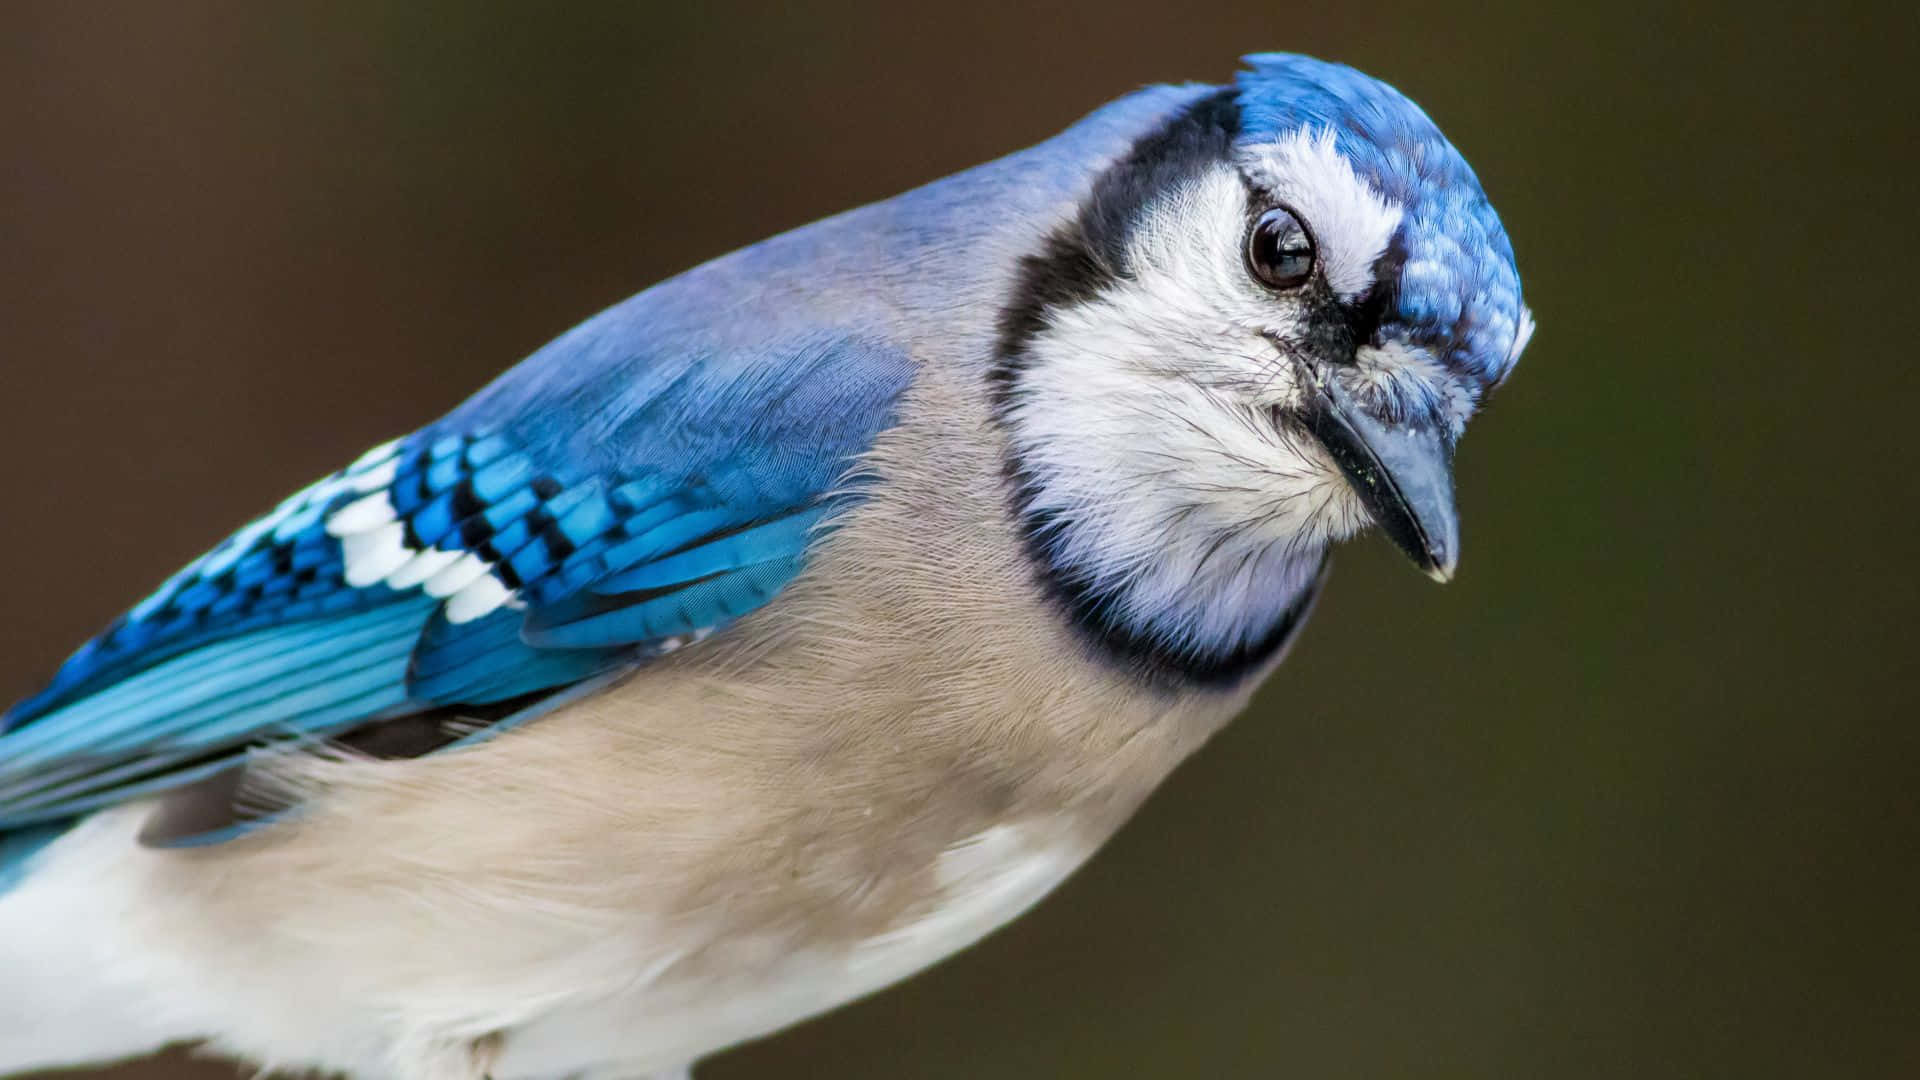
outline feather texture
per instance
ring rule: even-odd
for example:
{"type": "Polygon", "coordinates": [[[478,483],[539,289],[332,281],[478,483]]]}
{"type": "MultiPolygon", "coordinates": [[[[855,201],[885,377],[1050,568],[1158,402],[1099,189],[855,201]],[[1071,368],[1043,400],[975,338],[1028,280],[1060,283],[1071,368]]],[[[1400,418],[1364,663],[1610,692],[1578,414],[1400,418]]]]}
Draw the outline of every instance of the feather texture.
{"type": "Polygon", "coordinates": [[[791,348],[644,359],[645,294],[587,324],[444,421],[372,452],[344,471],[299,493],[192,564],[69,660],[46,691],[11,710],[0,725],[0,829],[54,821],[198,780],[230,767],[244,749],[328,739],[364,724],[452,705],[483,705],[567,686],[687,643],[762,605],[799,570],[813,533],[856,489],[837,483],[888,422],[911,368],[900,354],[814,335],[791,348]],[[581,453],[566,437],[594,407],[618,416],[632,441],[626,454],[581,453]],[[608,381],[591,360],[619,356],[621,380],[608,381]]]}
{"type": "Polygon", "coordinates": [[[1501,339],[1505,241],[1429,273],[1434,258],[1455,211],[1498,224],[1412,106],[1331,66],[1260,57],[1238,87],[1153,88],[1119,101],[1041,147],[721,257],[582,323],[439,421],[301,494],[168,583],[8,717],[0,763],[0,868],[29,867],[0,903],[0,966],[32,989],[0,1026],[0,1069],[65,1064],[190,1038],[279,1067],[409,1077],[633,1076],[680,1064],[868,992],[963,946],[1052,888],[1246,701],[1300,625],[1325,543],[1359,525],[1334,464],[1275,418],[1306,386],[1276,338],[1336,355],[1361,317],[1430,313],[1417,335],[1376,342],[1366,374],[1395,395],[1444,379],[1480,381],[1490,341],[1510,365],[1525,330],[1501,339]],[[1314,239],[1349,292],[1336,324],[1251,282],[1244,229],[1254,197],[1283,191],[1324,222],[1314,239]],[[12,827],[195,782],[162,802],[91,814],[64,835],[12,827]],[[132,846],[214,844],[291,810],[287,827],[187,858],[132,846]],[[244,784],[242,750],[324,739],[345,752],[276,754],[244,784]],[[715,633],[780,592],[776,602],[684,659],[639,664],[715,633]],[[1447,296],[1476,297],[1486,283],[1488,319],[1454,320],[1447,296]],[[1430,175],[1460,197],[1402,198],[1430,175]],[[537,718],[524,737],[480,741],[537,718]]]}

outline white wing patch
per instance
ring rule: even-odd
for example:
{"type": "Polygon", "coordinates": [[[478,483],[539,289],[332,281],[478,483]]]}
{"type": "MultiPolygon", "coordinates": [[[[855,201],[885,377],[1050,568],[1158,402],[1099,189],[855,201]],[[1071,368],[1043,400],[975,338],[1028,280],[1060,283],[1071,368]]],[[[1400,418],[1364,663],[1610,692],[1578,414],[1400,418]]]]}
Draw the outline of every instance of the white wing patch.
{"type": "Polygon", "coordinates": [[[410,555],[405,539],[405,526],[391,516],[389,506],[389,518],[384,524],[359,532],[337,530],[331,520],[328,525],[328,532],[340,539],[345,563],[345,580],[351,587],[364,588],[378,584],[409,561],[410,555]]]}
{"type": "MultiPolygon", "coordinates": [[[[422,589],[429,596],[446,601],[443,612],[450,623],[461,624],[481,618],[505,606],[518,606],[517,595],[493,571],[493,565],[471,552],[434,547],[422,550],[408,544],[405,529],[387,491],[397,472],[396,442],[377,449],[384,454],[379,463],[356,474],[363,464],[359,462],[339,478],[353,483],[351,489],[370,493],[338,509],[325,520],[326,532],[340,541],[345,567],[345,582],[353,588],[366,588],[383,583],[396,590],[422,589]]],[[[321,503],[343,490],[337,487],[326,492],[321,503]]]]}

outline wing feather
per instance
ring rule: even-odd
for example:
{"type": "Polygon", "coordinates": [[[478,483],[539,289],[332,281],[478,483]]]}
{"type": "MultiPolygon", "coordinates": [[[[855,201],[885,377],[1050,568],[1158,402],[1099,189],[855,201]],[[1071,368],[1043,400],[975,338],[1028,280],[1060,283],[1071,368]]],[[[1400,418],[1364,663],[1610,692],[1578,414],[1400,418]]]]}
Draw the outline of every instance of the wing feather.
{"type": "Polygon", "coordinates": [[[912,368],[896,351],[811,335],[784,352],[712,353],[640,364],[577,330],[439,423],[382,447],[287,500],[184,569],[69,659],[47,689],[0,716],[0,831],[49,822],[201,781],[234,767],[252,747],[306,744],[445,708],[511,703],[513,723],[539,714],[538,696],[579,686],[710,634],[771,599],[802,567],[807,549],[837,507],[859,494],[839,481],[890,419],[912,368]],[[619,445],[583,447],[566,436],[578,429],[617,429],[619,445]],[[622,381],[577,361],[582,353],[617,367],[622,381]],[[590,402],[619,420],[576,415],[590,402]]]}

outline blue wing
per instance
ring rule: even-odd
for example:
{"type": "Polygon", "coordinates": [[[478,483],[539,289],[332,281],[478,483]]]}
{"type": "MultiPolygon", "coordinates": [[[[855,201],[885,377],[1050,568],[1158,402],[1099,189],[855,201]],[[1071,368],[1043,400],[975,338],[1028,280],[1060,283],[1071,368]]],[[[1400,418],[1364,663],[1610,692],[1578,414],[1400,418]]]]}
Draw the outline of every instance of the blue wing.
{"type": "Polygon", "coordinates": [[[380,449],[283,503],[190,565],[70,658],[47,688],[0,717],[0,831],[64,818],[225,773],[245,749],[278,741],[323,740],[456,706],[516,705],[501,715],[526,716],[528,697],[567,688],[707,635],[764,603],[796,573],[823,520],[858,491],[848,472],[890,419],[912,370],[898,350],[832,335],[795,335],[782,349],[684,348],[667,357],[632,348],[634,313],[616,308],[557,341],[443,420],[380,449]]]}

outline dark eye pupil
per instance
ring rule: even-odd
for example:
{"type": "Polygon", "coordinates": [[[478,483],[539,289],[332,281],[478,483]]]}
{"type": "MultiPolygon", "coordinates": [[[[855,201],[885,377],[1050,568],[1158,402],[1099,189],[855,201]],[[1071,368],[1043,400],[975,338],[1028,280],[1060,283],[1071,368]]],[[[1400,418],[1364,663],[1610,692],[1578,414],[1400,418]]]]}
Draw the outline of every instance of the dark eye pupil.
{"type": "Polygon", "coordinates": [[[1289,289],[1305,283],[1314,270],[1315,252],[1312,238],[1295,215],[1284,207],[1265,211],[1254,224],[1249,234],[1247,258],[1249,269],[1257,279],[1270,288],[1289,289]]]}

